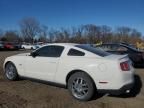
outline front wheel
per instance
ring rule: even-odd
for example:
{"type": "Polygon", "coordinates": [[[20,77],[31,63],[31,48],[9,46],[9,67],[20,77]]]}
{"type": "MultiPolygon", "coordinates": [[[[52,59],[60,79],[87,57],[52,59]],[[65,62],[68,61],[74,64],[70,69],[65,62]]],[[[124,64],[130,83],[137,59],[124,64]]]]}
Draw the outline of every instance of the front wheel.
{"type": "Polygon", "coordinates": [[[10,62],[6,64],[5,69],[5,73],[4,73],[6,78],[9,80],[13,80],[12,81],[19,79],[18,78],[17,70],[15,66],[12,62],[10,62]]]}
{"type": "Polygon", "coordinates": [[[74,97],[79,100],[83,101],[87,101],[91,99],[93,96],[95,92],[95,86],[91,78],[86,74],[82,72],[79,72],[72,74],[68,81],[68,88],[72,95],[74,97]]]}

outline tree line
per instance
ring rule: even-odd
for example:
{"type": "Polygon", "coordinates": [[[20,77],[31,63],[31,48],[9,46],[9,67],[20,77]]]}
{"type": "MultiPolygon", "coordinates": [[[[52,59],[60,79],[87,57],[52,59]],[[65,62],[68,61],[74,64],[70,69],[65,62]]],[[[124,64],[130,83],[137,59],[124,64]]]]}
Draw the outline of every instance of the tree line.
{"type": "Polygon", "coordinates": [[[30,18],[25,18],[19,21],[19,30],[15,30],[3,31],[4,30],[0,29],[0,39],[1,41],[16,42],[26,42],[30,43],[41,42],[50,42],[48,43],[57,42],[63,42],[80,43],[84,43],[95,44],[101,42],[105,43],[120,42],[124,42],[134,44],[136,44],[136,42],[144,42],[144,37],[143,39],[142,33],[135,29],[128,27],[118,27],[114,29],[113,30],[110,26],[104,25],[98,26],[94,24],[89,24],[77,26],[78,27],[62,28],[56,29],[50,28],[46,25],[42,25],[37,19],[29,17],[30,18]]]}

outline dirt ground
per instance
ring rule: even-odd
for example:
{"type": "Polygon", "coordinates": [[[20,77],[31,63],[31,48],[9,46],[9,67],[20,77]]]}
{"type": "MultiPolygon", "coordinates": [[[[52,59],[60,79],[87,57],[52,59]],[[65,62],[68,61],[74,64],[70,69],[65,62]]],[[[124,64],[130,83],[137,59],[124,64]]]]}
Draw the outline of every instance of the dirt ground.
{"type": "Polygon", "coordinates": [[[99,98],[95,98],[92,100],[88,102],[81,102],[74,99],[69,93],[67,89],[62,88],[48,85],[49,84],[43,84],[28,80],[23,80],[12,82],[7,80],[3,78],[2,73],[3,72],[2,67],[3,62],[6,57],[9,56],[19,53],[22,53],[26,51],[0,51],[0,108],[143,108],[144,106],[144,86],[143,88],[144,80],[144,68],[138,69],[136,69],[135,75],[136,81],[136,83],[131,94],[130,95],[114,96],[103,95],[102,97],[100,94],[99,98]]]}

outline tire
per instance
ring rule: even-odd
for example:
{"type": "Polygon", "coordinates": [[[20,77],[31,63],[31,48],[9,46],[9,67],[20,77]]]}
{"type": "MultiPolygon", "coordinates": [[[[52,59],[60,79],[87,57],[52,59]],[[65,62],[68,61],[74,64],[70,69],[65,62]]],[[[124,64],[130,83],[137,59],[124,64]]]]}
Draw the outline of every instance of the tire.
{"type": "Polygon", "coordinates": [[[6,79],[13,81],[17,80],[18,78],[17,70],[15,66],[12,62],[10,62],[6,64],[5,69],[4,76],[5,74],[6,79]]]}
{"type": "Polygon", "coordinates": [[[31,51],[32,50],[35,48],[31,47],[31,51]]]}
{"type": "Polygon", "coordinates": [[[72,74],[68,80],[68,89],[74,98],[75,98],[81,101],[87,101],[91,99],[92,99],[92,98],[94,95],[96,89],[95,88],[94,82],[93,81],[86,73],[82,72],[77,72],[73,74],[72,74]]]}

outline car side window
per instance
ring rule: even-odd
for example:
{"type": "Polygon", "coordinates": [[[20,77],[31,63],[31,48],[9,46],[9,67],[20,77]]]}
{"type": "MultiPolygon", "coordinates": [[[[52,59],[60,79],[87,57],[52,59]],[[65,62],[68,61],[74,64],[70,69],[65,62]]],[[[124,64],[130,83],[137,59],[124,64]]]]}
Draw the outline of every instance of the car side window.
{"type": "Polygon", "coordinates": [[[83,52],[78,50],[71,48],[73,49],[70,49],[67,55],[70,56],[84,56],[86,54],[83,52]]]}
{"type": "Polygon", "coordinates": [[[62,53],[62,52],[64,49],[64,47],[62,46],[46,46],[44,47],[43,47],[36,51],[37,56],[48,57],[60,57],[62,53]]]}

